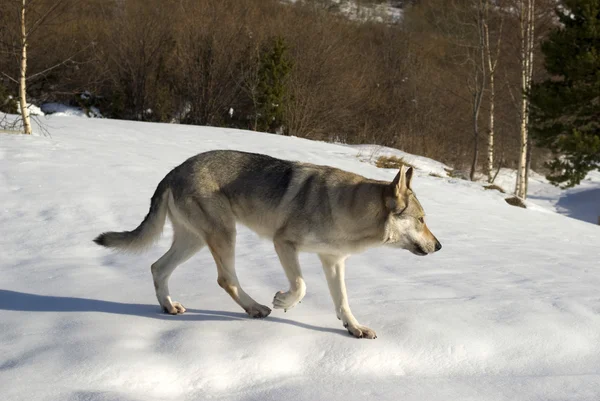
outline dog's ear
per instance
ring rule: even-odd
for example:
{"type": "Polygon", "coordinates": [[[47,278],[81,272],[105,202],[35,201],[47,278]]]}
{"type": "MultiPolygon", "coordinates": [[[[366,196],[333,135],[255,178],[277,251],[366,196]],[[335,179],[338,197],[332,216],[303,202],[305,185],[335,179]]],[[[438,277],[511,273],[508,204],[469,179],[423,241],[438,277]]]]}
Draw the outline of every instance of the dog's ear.
{"type": "Polygon", "coordinates": [[[413,173],[413,168],[411,167],[406,168],[405,166],[402,166],[399,172],[392,182],[392,184],[394,187],[396,195],[399,197],[406,192],[406,190],[411,188],[411,184],[413,173]]]}
{"type": "Polygon", "coordinates": [[[409,167],[406,171],[405,176],[406,183],[406,187],[407,189],[411,189],[411,183],[413,175],[413,167],[409,167]]]}

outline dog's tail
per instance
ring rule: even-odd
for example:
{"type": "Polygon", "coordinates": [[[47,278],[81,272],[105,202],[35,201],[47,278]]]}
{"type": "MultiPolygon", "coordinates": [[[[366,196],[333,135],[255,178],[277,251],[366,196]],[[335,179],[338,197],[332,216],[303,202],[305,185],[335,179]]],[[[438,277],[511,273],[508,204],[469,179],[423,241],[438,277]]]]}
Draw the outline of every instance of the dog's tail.
{"type": "Polygon", "coordinates": [[[144,219],[138,227],[131,231],[117,232],[106,232],[101,234],[93,240],[97,244],[105,247],[117,249],[128,252],[134,252],[143,250],[154,243],[158,238],[162,232],[167,214],[168,200],[171,192],[168,183],[167,176],[159,184],[154,194],[151,199],[150,210],[144,219]]]}

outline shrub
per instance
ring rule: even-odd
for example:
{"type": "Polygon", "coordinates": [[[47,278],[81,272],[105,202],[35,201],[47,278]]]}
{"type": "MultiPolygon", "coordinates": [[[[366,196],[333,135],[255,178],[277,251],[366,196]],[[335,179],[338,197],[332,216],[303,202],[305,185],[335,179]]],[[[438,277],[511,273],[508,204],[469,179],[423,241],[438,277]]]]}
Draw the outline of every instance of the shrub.
{"type": "Polygon", "coordinates": [[[287,54],[287,47],[282,37],[277,37],[274,41],[272,47],[263,53],[260,62],[258,93],[258,110],[255,112],[260,116],[258,120],[258,130],[266,132],[277,132],[283,124],[284,114],[284,104],[286,96],[286,80],[292,67],[292,63],[287,54]]]}
{"type": "Polygon", "coordinates": [[[410,167],[414,167],[414,166],[404,161],[402,158],[394,156],[380,156],[375,163],[376,167],[380,168],[395,169],[399,169],[403,166],[410,167]]]}
{"type": "Polygon", "coordinates": [[[445,169],[446,173],[447,173],[448,177],[461,179],[466,180],[470,180],[468,172],[464,170],[454,169],[445,169]]]}
{"type": "Polygon", "coordinates": [[[504,200],[510,205],[519,207],[524,208],[526,208],[526,206],[522,199],[515,196],[507,198],[504,200]]]}
{"type": "Polygon", "coordinates": [[[499,186],[497,185],[496,185],[493,184],[482,187],[486,190],[496,190],[502,193],[505,193],[505,190],[499,186]]]}
{"type": "Polygon", "coordinates": [[[17,114],[18,112],[17,102],[14,97],[10,96],[6,87],[0,83],[0,112],[11,114],[17,114]]]}

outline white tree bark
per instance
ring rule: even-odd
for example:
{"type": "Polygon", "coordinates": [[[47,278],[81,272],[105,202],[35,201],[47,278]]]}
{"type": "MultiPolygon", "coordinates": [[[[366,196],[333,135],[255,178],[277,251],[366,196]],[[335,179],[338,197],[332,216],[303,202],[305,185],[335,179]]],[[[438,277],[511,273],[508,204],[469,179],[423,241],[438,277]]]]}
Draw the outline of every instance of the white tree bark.
{"type": "Polygon", "coordinates": [[[502,36],[503,20],[501,20],[497,36],[497,41],[494,53],[492,55],[492,46],[490,42],[489,19],[489,8],[490,4],[489,0],[485,0],[484,9],[484,21],[485,45],[489,82],[490,89],[489,96],[489,118],[488,137],[487,160],[487,164],[486,168],[488,177],[488,182],[492,183],[495,177],[493,172],[494,168],[494,148],[495,126],[495,74],[498,63],[502,36]]]}
{"type": "Polygon", "coordinates": [[[494,139],[495,131],[494,122],[495,124],[494,117],[495,98],[494,77],[492,71],[489,77],[490,91],[489,121],[488,134],[487,164],[487,168],[488,182],[492,183],[493,181],[494,153],[494,139]]]}
{"type": "Polygon", "coordinates": [[[470,172],[470,180],[474,182],[479,154],[479,115],[485,90],[486,78],[486,67],[485,36],[485,26],[486,22],[484,10],[484,3],[480,0],[477,3],[477,8],[476,25],[478,38],[477,53],[473,58],[473,66],[474,70],[473,79],[473,86],[471,90],[473,98],[472,111],[473,135],[473,155],[470,172]]]}
{"type": "Polygon", "coordinates": [[[24,133],[27,134],[32,134],[29,111],[27,107],[26,94],[26,81],[27,59],[27,35],[25,21],[26,0],[22,0],[21,17],[20,25],[21,29],[21,59],[20,66],[19,89],[20,104],[24,133]]]}
{"type": "Polygon", "coordinates": [[[523,199],[527,198],[527,190],[528,168],[527,169],[529,138],[528,132],[529,112],[529,100],[528,96],[530,92],[533,69],[534,26],[534,12],[535,0],[521,0],[520,20],[521,52],[521,87],[522,95],[521,100],[520,117],[521,121],[520,128],[520,150],[515,191],[515,195],[523,199]]]}

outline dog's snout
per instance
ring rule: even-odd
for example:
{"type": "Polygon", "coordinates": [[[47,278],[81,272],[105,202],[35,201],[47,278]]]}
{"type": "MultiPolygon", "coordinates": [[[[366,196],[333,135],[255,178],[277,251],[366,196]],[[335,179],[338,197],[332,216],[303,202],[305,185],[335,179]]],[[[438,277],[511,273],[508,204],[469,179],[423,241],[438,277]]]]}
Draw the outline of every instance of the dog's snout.
{"type": "Polygon", "coordinates": [[[441,250],[442,246],[440,242],[436,239],[435,251],[437,252],[437,251],[441,250]]]}

